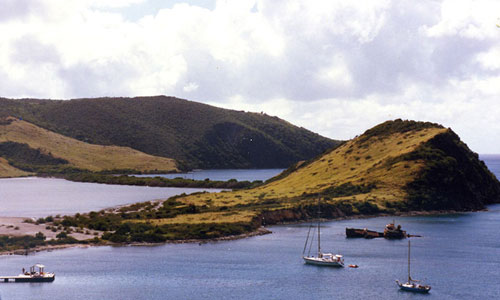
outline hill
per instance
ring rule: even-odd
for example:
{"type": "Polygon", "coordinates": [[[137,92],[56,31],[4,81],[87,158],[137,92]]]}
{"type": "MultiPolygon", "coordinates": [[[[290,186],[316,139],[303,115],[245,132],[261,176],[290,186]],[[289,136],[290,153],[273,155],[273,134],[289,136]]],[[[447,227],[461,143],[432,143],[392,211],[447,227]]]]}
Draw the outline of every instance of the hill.
{"type": "Polygon", "coordinates": [[[199,195],[182,198],[177,200],[190,204],[215,208],[236,209],[243,206],[255,208],[262,207],[256,211],[283,209],[289,208],[302,209],[306,206],[314,205],[318,195],[322,198],[325,206],[329,205],[336,208],[329,213],[356,214],[421,210],[467,210],[482,209],[487,204],[500,202],[500,184],[496,178],[478,158],[459,138],[452,130],[436,124],[397,120],[381,124],[367,131],[359,137],[349,141],[321,156],[311,161],[299,164],[279,177],[258,188],[228,193],[199,195]]]}
{"type": "Polygon", "coordinates": [[[372,215],[380,213],[396,214],[402,212],[448,210],[462,211],[482,209],[488,204],[500,202],[500,182],[452,130],[433,123],[396,120],[386,122],[366,131],[363,135],[347,142],[310,161],[299,163],[261,186],[251,189],[217,193],[202,193],[171,198],[158,206],[147,204],[122,208],[120,215],[112,212],[68,218],[67,224],[87,226],[108,220],[106,230],[117,230],[105,236],[116,241],[139,240],[154,233],[155,239],[211,238],[231,234],[237,234],[256,229],[262,224],[272,224],[277,222],[304,220],[316,215],[318,197],[322,198],[321,205],[322,217],[330,218],[357,215],[372,215]]]}
{"type": "Polygon", "coordinates": [[[152,156],[127,147],[93,145],[49,131],[27,122],[12,118],[6,118],[0,124],[0,177],[11,177],[27,175],[31,172],[47,172],[56,168],[60,170],[84,170],[97,171],[123,169],[132,169],[142,171],[152,171],[156,170],[171,171],[177,171],[174,159],[152,156]]]}
{"type": "Polygon", "coordinates": [[[31,173],[30,172],[26,172],[16,168],[10,165],[6,159],[2,157],[0,157],[0,178],[13,177],[19,177],[31,175],[31,173]]]}
{"type": "Polygon", "coordinates": [[[171,97],[158,96],[156,97],[81,99],[63,101],[26,99],[22,100],[0,99],[0,117],[14,116],[49,130],[87,143],[103,145],[115,145],[129,147],[152,155],[173,158],[188,168],[263,168],[286,167],[301,160],[309,159],[338,144],[338,141],[331,140],[277,118],[258,113],[253,113],[223,109],[212,106],[171,97]]]}

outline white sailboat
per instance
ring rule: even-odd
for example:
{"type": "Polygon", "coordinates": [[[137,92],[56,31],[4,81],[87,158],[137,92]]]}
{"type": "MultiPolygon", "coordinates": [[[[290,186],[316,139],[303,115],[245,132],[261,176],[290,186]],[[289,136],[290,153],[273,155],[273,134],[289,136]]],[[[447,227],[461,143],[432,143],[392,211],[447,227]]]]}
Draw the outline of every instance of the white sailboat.
{"type": "Polygon", "coordinates": [[[304,247],[303,253],[302,257],[306,264],[310,264],[314,265],[336,267],[344,267],[344,261],[343,256],[339,254],[327,253],[323,253],[321,250],[321,242],[320,244],[321,239],[320,228],[321,221],[320,216],[320,200],[318,197],[318,216],[317,231],[317,235],[318,243],[317,241],[318,249],[317,256],[311,256],[310,253],[311,248],[314,238],[314,233],[310,239],[310,234],[312,225],[311,223],[304,247]],[[309,249],[308,255],[305,255],[306,250],[309,242],[309,238],[310,240],[309,249]]]}
{"type": "Polygon", "coordinates": [[[431,290],[431,286],[425,285],[418,283],[421,281],[413,279],[412,279],[410,275],[410,241],[408,241],[408,281],[405,283],[403,283],[398,280],[396,280],[397,285],[399,286],[401,290],[420,293],[427,293],[431,290]]]}

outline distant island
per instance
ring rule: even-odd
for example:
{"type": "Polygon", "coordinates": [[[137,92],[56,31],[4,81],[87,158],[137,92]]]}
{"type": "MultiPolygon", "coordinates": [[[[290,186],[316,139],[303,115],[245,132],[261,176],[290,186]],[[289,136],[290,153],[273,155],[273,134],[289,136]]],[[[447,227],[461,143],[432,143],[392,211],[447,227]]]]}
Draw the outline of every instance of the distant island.
{"type": "Polygon", "coordinates": [[[310,160],[298,162],[279,175],[256,187],[218,193],[203,193],[176,196],[164,201],[141,203],[104,211],[38,220],[42,226],[64,232],[63,239],[78,230],[89,230],[97,232],[93,242],[132,243],[214,239],[247,234],[258,231],[263,225],[306,220],[315,216],[317,209],[317,199],[321,198],[322,218],[345,218],[357,216],[367,216],[405,214],[420,212],[470,211],[484,209],[487,204],[500,203],[500,183],[476,154],[467,147],[452,130],[433,123],[398,120],[381,123],[352,140],[343,143],[310,160]]]}

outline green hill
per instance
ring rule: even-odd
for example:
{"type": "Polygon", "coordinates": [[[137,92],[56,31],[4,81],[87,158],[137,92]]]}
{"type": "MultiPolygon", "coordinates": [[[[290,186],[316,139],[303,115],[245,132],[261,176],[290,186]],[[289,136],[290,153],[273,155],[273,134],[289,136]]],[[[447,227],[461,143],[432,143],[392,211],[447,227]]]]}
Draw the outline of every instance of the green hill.
{"type": "Polygon", "coordinates": [[[49,100],[22,100],[0,99],[0,117],[15,116],[52,131],[87,143],[103,145],[115,145],[129,147],[152,155],[173,158],[188,168],[263,168],[286,167],[301,160],[309,159],[338,144],[340,142],[328,139],[302,128],[297,127],[281,119],[263,114],[229,110],[171,97],[158,96],[156,97],[81,99],[63,101],[49,100]]]}
{"type": "Polygon", "coordinates": [[[130,169],[147,172],[153,172],[157,170],[174,172],[178,170],[173,159],[149,155],[127,147],[94,145],[90,144],[49,131],[27,122],[12,118],[0,118],[0,177],[14,177],[26,175],[33,173],[65,173],[80,170],[97,171],[130,169]]]}
{"type": "Polygon", "coordinates": [[[81,216],[68,220],[68,224],[87,226],[108,220],[106,230],[118,230],[108,238],[118,241],[131,241],[147,237],[162,240],[168,239],[209,238],[255,230],[262,224],[271,224],[279,222],[304,220],[316,215],[317,209],[317,198],[321,198],[322,217],[330,218],[356,215],[393,214],[412,211],[461,211],[483,209],[487,204],[500,203],[500,182],[452,130],[432,123],[396,120],[386,122],[368,130],[364,134],[337,147],[312,160],[299,163],[263,185],[252,189],[215,193],[201,193],[171,198],[158,207],[147,204],[139,208],[132,206],[122,209],[121,214],[107,213],[81,216]]]}
{"type": "Polygon", "coordinates": [[[359,214],[383,212],[390,213],[420,210],[467,210],[482,209],[487,204],[500,202],[500,184],[496,178],[478,158],[459,138],[453,131],[436,124],[397,120],[383,123],[367,131],[362,135],[339,146],[309,162],[299,165],[286,172],[287,174],[254,189],[215,194],[205,194],[181,198],[177,200],[198,206],[205,205],[213,210],[222,207],[239,211],[238,207],[252,207],[256,214],[266,211],[288,209],[303,209],[307,206],[314,205],[318,196],[322,197],[325,206],[331,206],[330,213],[343,214],[359,214]]]}

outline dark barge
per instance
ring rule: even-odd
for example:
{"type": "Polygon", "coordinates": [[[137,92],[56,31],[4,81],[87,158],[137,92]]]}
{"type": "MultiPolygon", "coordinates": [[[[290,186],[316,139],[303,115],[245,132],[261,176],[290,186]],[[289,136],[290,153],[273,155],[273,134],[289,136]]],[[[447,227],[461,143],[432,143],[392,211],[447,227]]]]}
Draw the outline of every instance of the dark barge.
{"type": "Polygon", "coordinates": [[[369,230],[366,228],[361,229],[353,228],[346,228],[346,238],[365,238],[369,239],[374,238],[378,238],[382,237],[388,239],[401,239],[409,237],[405,231],[401,229],[401,225],[395,226],[394,222],[386,225],[384,232],[380,232],[369,230]]]}

